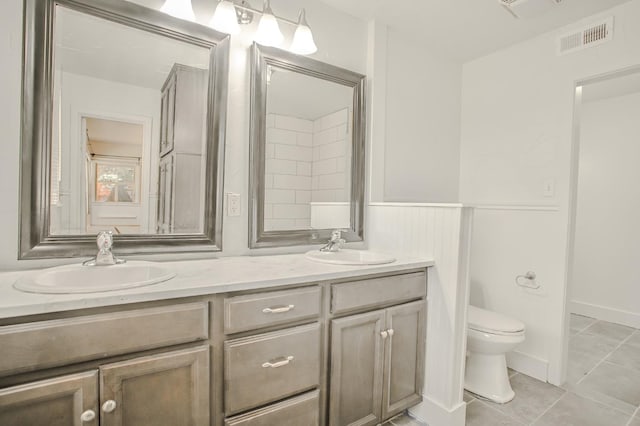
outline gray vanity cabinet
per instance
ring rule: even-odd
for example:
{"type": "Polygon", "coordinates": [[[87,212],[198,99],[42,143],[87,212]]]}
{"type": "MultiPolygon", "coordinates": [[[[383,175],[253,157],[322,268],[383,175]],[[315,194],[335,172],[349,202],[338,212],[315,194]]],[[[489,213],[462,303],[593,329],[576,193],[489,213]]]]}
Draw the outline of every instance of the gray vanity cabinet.
{"type": "Polygon", "coordinates": [[[386,310],[386,326],[387,333],[384,362],[384,369],[382,413],[383,418],[386,419],[422,401],[421,393],[424,374],[426,307],[424,300],[393,307],[386,310]]]}
{"type": "Polygon", "coordinates": [[[201,199],[205,152],[207,84],[208,71],[175,63],[162,88],[160,154],[157,232],[162,233],[198,233],[203,232],[201,221],[203,216],[200,211],[203,203],[201,199]]]}
{"type": "Polygon", "coordinates": [[[198,233],[202,231],[200,208],[202,204],[201,193],[201,156],[192,154],[174,152],[162,158],[160,164],[157,231],[162,234],[171,233],[198,233]]]}
{"type": "Polygon", "coordinates": [[[97,425],[98,401],[98,372],[95,370],[87,372],[79,373],[12,387],[0,390],[0,425],[7,426],[60,426],[97,425]],[[92,419],[83,422],[81,418],[92,419]]]}
{"type": "Polygon", "coordinates": [[[395,302],[397,305],[331,320],[331,360],[329,402],[329,425],[334,426],[365,426],[378,424],[407,408],[421,401],[426,335],[425,323],[426,309],[426,277],[424,273],[415,273],[333,285],[332,291],[332,309],[334,313],[370,309],[374,306],[385,306],[395,302]],[[393,288],[393,298],[386,295],[393,288]],[[412,299],[419,299],[409,303],[401,303],[412,299]]]}
{"type": "Polygon", "coordinates": [[[380,335],[385,325],[385,311],[377,311],[333,320],[331,324],[331,349],[330,396],[330,425],[374,425],[381,422],[381,413],[383,373],[383,343],[380,335]]]}
{"type": "Polygon", "coordinates": [[[0,426],[74,426],[78,425],[123,426],[127,425],[146,426],[209,426],[209,348],[204,346],[191,349],[169,352],[100,366],[97,370],[20,385],[0,390],[0,426]]]}
{"type": "Polygon", "coordinates": [[[206,101],[208,93],[207,88],[207,81],[208,71],[175,63],[162,88],[160,156],[164,156],[175,149],[181,152],[196,154],[202,154],[205,131],[206,101]]]}

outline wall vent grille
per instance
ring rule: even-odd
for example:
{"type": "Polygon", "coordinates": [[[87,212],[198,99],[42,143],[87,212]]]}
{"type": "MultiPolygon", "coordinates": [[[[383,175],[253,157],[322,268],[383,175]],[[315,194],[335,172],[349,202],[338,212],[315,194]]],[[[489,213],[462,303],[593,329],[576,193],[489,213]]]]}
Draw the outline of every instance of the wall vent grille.
{"type": "Polygon", "coordinates": [[[558,55],[563,55],[599,45],[605,42],[612,40],[613,36],[613,17],[610,17],[605,20],[596,24],[592,24],[587,27],[580,30],[569,33],[562,36],[558,39],[558,55]]]}

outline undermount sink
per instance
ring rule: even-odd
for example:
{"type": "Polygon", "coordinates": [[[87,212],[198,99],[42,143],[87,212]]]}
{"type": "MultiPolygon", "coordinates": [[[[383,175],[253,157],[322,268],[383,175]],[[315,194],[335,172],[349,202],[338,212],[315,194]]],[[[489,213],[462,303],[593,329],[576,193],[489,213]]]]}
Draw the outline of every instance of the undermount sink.
{"type": "Polygon", "coordinates": [[[310,251],[305,254],[306,258],[313,261],[324,263],[344,265],[373,265],[391,263],[397,259],[384,254],[367,251],[347,249],[340,249],[339,251],[331,252],[325,252],[318,250],[314,250],[310,251]]]}
{"type": "Polygon", "coordinates": [[[126,263],[104,266],[85,266],[78,264],[56,267],[28,274],[20,278],[14,285],[16,289],[27,292],[36,293],[65,294],[74,293],[88,293],[120,290],[156,284],[172,279],[176,274],[164,267],[152,262],[136,261],[130,261],[126,263]]]}

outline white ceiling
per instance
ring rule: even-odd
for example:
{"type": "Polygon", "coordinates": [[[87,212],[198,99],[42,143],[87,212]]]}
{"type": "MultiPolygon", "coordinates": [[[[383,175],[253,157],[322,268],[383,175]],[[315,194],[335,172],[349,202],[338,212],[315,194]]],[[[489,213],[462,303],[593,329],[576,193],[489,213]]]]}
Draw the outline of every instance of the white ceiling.
{"type": "MultiPolygon", "coordinates": [[[[572,23],[630,0],[566,0],[551,9],[550,13],[535,18],[523,19],[516,19],[495,0],[321,0],[323,3],[362,19],[375,19],[387,25],[390,29],[413,36],[432,50],[442,55],[458,61],[465,62],[482,56],[572,23]]],[[[528,0],[532,1],[550,1],[548,0],[528,0]]]]}
{"type": "Polygon", "coordinates": [[[61,6],[57,6],[55,26],[55,67],[59,70],[152,89],[160,90],[174,63],[178,63],[203,69],[208,69],[209,53],[207,49],[95,17],[72,10],[61,6]]]}
{"type": "Polygon", "coordinates": [[[328,114],[351,106],[353,102],[353,88],[302,74],[291,72],[276,68],[272,74],[268,85],[267,108],[267,113],[271,113],[290,116],[313,121],[328,114]]]}

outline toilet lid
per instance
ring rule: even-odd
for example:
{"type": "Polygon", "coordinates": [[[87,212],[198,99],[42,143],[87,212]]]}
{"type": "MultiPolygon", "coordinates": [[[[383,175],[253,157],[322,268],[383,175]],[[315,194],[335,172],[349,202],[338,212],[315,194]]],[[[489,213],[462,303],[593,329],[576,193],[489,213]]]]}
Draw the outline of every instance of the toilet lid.
{"type": "Polygon", "coordinates": [[[469,327],[475,330],[482,331],[490,333],[494,332],[501,333],[516,333],[524,331],[525,326],[522,322],[510,317],[496,312],[490,311],[469,305],[468,310],[468,323],[469,327]]]}

